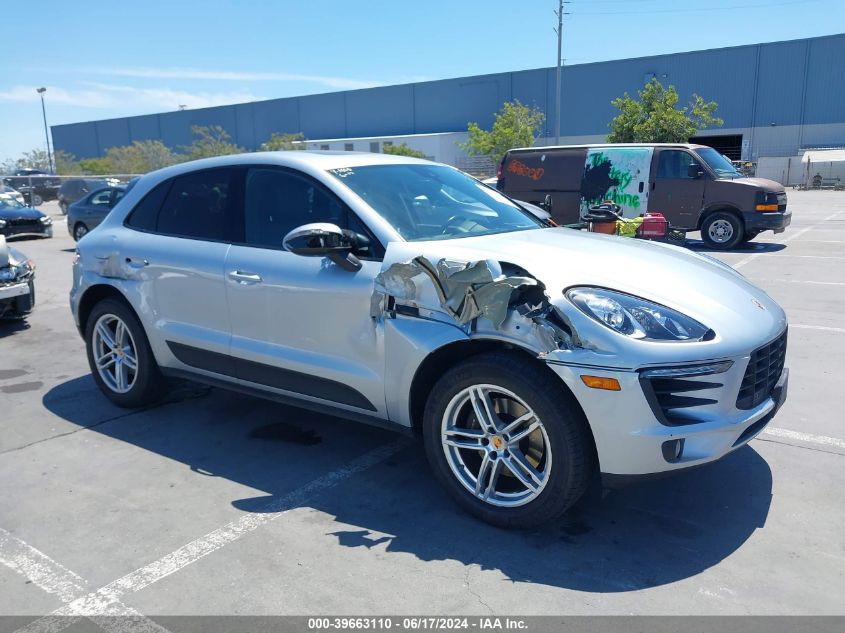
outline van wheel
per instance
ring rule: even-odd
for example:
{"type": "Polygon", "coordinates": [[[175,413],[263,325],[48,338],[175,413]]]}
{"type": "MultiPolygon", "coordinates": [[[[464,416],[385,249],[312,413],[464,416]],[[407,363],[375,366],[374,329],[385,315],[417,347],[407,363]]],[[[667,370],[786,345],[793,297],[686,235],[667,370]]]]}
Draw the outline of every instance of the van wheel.
{"type": "Polygon", "coordinates": [[[706,217],[701,228],[702,241],[709,247],[718,250],[730,250],[743,241],[744,229],[742,221],[735,215],[729,212],[715,212],[706,217]]]}
{"type": "Polygon", "coordinates": [[[114,299],[104,299],[93,307],[87,322],[85,338],[88,361],[91,372],[100,390],[116,405],[127,408],[141,407],[158,401],[164,393],[165,381],[156,362],[141,324],[130,308],[122,302],[114,299]]]}
{"type": "Polygon", "coordinates": [[[497,352],[473,357],[448,370],[434,386],[426,405],[423,430],[426,453],[435,477],[464,509],[483,521],[502,527],[532,527],[552,521],[572,506],[586,490],[592,470],[594,450],[586,419],[564,385],[535,362],[516,353],[497,352]]]}

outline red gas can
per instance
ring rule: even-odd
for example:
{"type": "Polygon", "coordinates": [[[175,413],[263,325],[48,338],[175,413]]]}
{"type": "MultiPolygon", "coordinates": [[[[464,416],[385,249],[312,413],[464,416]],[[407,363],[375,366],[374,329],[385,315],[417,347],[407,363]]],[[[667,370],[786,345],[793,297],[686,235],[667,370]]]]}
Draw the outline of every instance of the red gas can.
{"type": "Polygon", "coordinates": [[[638,230],[638,237],[649,239],[658,238],[665,238],[668,230],[668,223],[663,214],[654,212],[644,214],[642,223],[638,230]]]}

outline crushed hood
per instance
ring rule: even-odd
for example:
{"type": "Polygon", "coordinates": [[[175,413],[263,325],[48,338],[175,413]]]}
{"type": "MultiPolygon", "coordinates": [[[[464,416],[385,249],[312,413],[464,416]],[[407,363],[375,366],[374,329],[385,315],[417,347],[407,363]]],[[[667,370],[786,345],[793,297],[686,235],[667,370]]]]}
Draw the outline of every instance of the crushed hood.
{"type": "MultiPolygon", "coordinates": [[[[599,286],[634,295],[679,310],[716,331],[722,338],[775,337],[786,325],[786,317],[781,307],[765,293],[729,267],[683,248],[633,239],[594,234],[563,228],[551,228],[439,241],[390,243],[384,261],[384,269],[395,263],[407,262],[421,255],[436,263],[440,259],[468,262],[491,260],[518,266],[542,283],[551,303],[566,312],[578,310],[563,297],[564,290],[573,286],[599,286]]],[[[436,305],[436,297],[421,298],[426,304],[436,305]]]]}

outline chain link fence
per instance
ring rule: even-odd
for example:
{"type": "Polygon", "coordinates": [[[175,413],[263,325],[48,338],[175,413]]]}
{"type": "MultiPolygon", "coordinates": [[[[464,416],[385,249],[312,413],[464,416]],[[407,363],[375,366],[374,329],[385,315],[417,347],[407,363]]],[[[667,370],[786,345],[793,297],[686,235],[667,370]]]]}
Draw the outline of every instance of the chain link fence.
{"type": "Polygon", "coordinates": [[[0,193],[14,197],[27,206],[36,207],[46,202],[57,200],[62,211],[66,212],[67,206],[102,188],[127,183],[140,174],[114,174],[90,176],[62,176],[43,174],[14,174],[2,177],[2,189],[0,193]]]}

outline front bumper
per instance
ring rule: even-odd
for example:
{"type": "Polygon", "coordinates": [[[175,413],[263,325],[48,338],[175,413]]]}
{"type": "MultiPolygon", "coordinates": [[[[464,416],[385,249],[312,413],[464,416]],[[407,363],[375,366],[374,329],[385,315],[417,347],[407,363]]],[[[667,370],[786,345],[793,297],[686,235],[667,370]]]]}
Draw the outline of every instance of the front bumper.
{"type": "Polygon", "coordinates": [[[776,233],[782,232],[791,224],[791,211],[787,210],[782,212],[778,211],[774,212],[760,212],[752,211],[743,213],[744,226],[746,231],[751,231],[758,232],[768,230],[772,230],[776,233]]]}
{"type": "Polygon", "coordinates": [[[31,311],[34,306],[34,280],[31,278],[25,281],[4,284],[0,286],[0,317],[7,316],[18,316],[23,315],[31,311]]]}
{"type": "MultiPolygon", "coordinates": [[[[696,392],[697,396],[711,397],[703,406],[694,407],[695,420],[684,424],[668,425],[659,419],[642,386],[639,372],[581,367],[549,362],[550,366],[570,388],[579,402],[589,422],[596,445],[600,469],[603,474],[614,476],[640,476],[675,471],[715,461],[747,443],[764,429],[786,399],[789,370],[783,369],[778,381],[764,400],[751,409],[741,410],[735,406],[745,372],[751,358],[751,354],[735,360],[730,370],[717,375],[719,385],[710,391],[696,392]],[[617,379],[621,387],[620,392],[588,388],[579,377],[584,374],[617,379]],[[674,457],[679,439],[681,443],[680,456],[674,457]]],[[[702,380],[717,381],[713,376],[701,376],[702,380]]]]}
{"type": "Polygon", "coordinates": [[[53,235],[53,227],[52,223],[48,225],[40,224],[36,225],[34,224],[14,225],[10,224],[0,230],[0,234],[9,237],[25,237],[23,236],[51,238],[53,235]]]}

